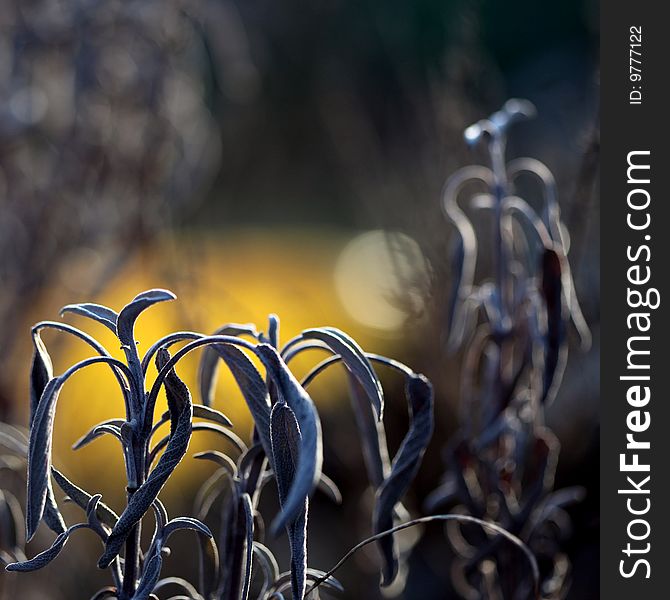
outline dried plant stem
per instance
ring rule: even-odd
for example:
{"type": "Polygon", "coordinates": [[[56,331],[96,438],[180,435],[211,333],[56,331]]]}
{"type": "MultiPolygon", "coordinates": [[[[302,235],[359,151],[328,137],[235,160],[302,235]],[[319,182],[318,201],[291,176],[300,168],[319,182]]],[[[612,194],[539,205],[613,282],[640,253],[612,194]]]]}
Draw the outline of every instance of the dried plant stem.
{"type": "Polygon", "coordinates": [[[500,535],[518,547],[525,555],[529,563],[533,579],[533,599],[540,600],[540,573],[536,558],[528,546],[520,539],[495,523],[467,515],[447,514],[440,514],[414,519],[384,531],[365,539],[349,550],[332,568],[317,579],[313,583],[306,591],[306,596],[321,585],[358,551],[371,543],[400,531],[420,524],[438,521],[456,521],[473,523],[500,535]]]}

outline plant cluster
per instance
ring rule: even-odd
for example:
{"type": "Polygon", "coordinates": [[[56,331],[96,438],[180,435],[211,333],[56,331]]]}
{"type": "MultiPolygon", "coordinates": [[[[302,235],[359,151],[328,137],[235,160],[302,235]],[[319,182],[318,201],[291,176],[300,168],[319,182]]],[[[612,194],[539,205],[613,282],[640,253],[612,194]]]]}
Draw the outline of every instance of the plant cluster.
{"type": "MultiPolygon", "coordinates": [[[[430,509],[452,505],[454,512],[493,521],[521,539],[535,555],[541,568],[541,598],[563,598],[569,585],[569,563],[559,544],[571,524],[564,509],[583,495],[581,489],[552,490],[560,443],[545,422],[545,407],[555,398],[566,365],[569,321],[573,322],[585,348],[590,344],[590,334],[581,314],[567,257],[569,241],[561,219],[554,178],[548,168],[532,157],[505,161],[506,135],[511,125],[534,114],[534,106],[525,100],[509,100],[499,112],[465,129],[466,142],[486,147],[491,166],[475,165],[462,168],[449,178],[443,192],[443,207],[457,234],[452,252],[453,287],[450,300],[448,348],[463,351],[460,381],[461,427],[449,450],[449,466],[443,483],[428,499],[430,509]],[[493,277],[480,283],[476,282],[479,235],[466,211],[489,211],[493,225],[491,244],[493,277]],[[524,177],[539,185],[544,204],[538,212],[519,192],[524,177]]],[[[494,537],[462,520],[448,523],[446,532],[457,557],[452,569],[453,584],[464,598],[511,599],[529,598],[535,585],[526,567],[494,537]]]]}
{"type": "Polygon", "coordinates": [[[566,366],[569,323],[573,323],[585,348],[591,339],[577,300],[568,259],[569,239],[561,220],[554,179],[545,165],[529,157],[506,162],[505,145],[509,126],[535,112],[530,102],[510,99],[500,111],[465,130],[466,141],[487,149],[491,165],[463,167],[445,183],[443,207],[456,232],[452,261],[454,283],[449,305],[449,349],[462,351],[460,386],[463,423],[449,450],[445,481],[427,498],[429,512],[448,505],[453,511],[412,519],[402,502],[419,468],[433,431],[433,389],[426,378],[395,360],[364,351],[348,334],[331,327],[308,329],[282,344],[278,317],[271,314],[265,332],[250,324],[227,324],[210,335],[183,330],[160,338],[140,356],[134,327],[141,314],[155,304],[176,299],[170,291],[155,289],[139,294],[119,312],[92,302],[65,306],[61,311],[94,320],[110,329],[118,339],[125,360],[114,357],[101,343],[80,329],[59,321],[41,321],[31,329],[34,352],[30,380],[29,434],[8,426],[0,427],[0,444],[16,455],[3,457],[0,465],[17,474],[27,462],[25,513],[26,540],[32,539],[42,522],[57,535],[51,546],[30,559],[25,556],[19,500],[9,491],[0,491],[0,558],[10,571],[34,571],[56,559],[76,530],[90,529],[103,544],[97,567],[110,570],[110,585],[97,592],[93,599],[149,600],[176,586],[181,592],[171,600],[272,600],[318,598],[320,593],[343,591],[333,574],[354,552],[375,542],[381,559],[381,587],[401,581],[406,555],[394,534],[417,524],[443,520],[455,556],[450,574],[456,591],[470,600],[557,600],[566,596],[570,580],[570,564],[560,545],[571,529],[566,507],[582,498],[581,488],[553,490],[560,444],[545,422],[545,408],[556,396],[566,366]],[[337,502],[342,499],[338,487],[323,471],[321,418],[307,389],[324,371],[337,364],[344,366],[369,483],[374,493],[371,536],[358,544],[327,572],[308,564],[307,537],[310,497],[317,488],[337,502]],[[76,372],[101,364],[112,370],[125,413],[94,426],[73,445],[76,451],[104,435],[120,441],[126,476],[126,505],[119,515],[99,495],[82,489],[52,464],[53,429],[58,398],[65,384],[76,372]],[[170,517],[160,497],[165,485],[188,452],[191,437],[202,430],[218,434],[223,446],[195,454],[193,458],[215,462],[217,470],[199,489],[192,515],[170,517]],[[385,398],[378,372],[379,366],[403,377],[410,425],[393,457],[387,443],[384,422],[385,398]],[[244,441],[225,414],[214,408],[216,382],[222,364],[231,374],[254,420],[251,439],[244,441]],[[199,567],[197,582],[161,573],[172,535],[181,529],[193,532],[199,567]],[[56,375],[42,333],[52,330],[76,338],[93,350],[93,355],[56,375]],[[267,483],[273,481],[280,507],[269,527],[271,535],[287,534],[291,562],[283,572],[265,541],[265,520],[258,501],[267,483]],[[490,242],[493,276],[479,282],[478,235],[469,212],[488,211],[494,227],[490,242]],[[183,357],[198,349],[202,352],[198,372],[198,403],[175,370],[183,357]],[[296,356],[317,351],[329,355],[299,380],[292,368],[296,356]],[[60,512],[55,484],[86,516],[69,526],[60,512]],[[525,179],[539,186],[543,206],[538,211],[522,192],[525,179]],[[157,415],[157,400],[164,389],[168,411],[157,415]],[[460,203],[468,186],[474,186],[467,210],[460,203]],[[142,536],[142,529],[152,520],[153,533],[142,536]],[[219,524],[209,529],[215,513],[219,524]]]}
{"type": "Polygon", "coordinates": [[[258,332],[253,325],[228,324],[211,335],[178,331],[158,340],[140,357],[134,332],[136,320],[149,306],[176,298],[170,291],[155,289],[138,295],[118,313],[109,308],[89,303],[65,306],[62,312],[87,317],[105,325],[118,337],[126,361],[114,358],[99,342],[81,330],[61,322],[41,322],[33,327],[34,356],[31,373],[30,437],[27,446],[28,468],[25,522],[29,541],[42,521],[57,535],[51,547],[32,558],[8,563],[9,571],[30,571],[44,567],[59,554],[75,531],[85,528],[97,533],[104,547],[97,566],[109,570],[113,584],[99,591],[94,598],[149,599],[167,584],[181,586],[187,598],[236,600],[249,598],[254,583],[257,598],[304,598],[308,592],[317,596],[319,587],[337,589],[340,584],[329,574],[307,567],[307,522],[310,495],[318,485],[337,499],[340,491],[322,472],[322,438],[319,414],[306,389],[326,369],[339,362],[347,371],[370,482],[376,493],[372,525],[383,561],[381,585],[389,585],[398,574],[398,553],[392,530],[406,512],[400,503],[418,469],[433,428],[433,393],[428,380],[397,361],[364,352],[352,338],[335,328],[308,329],[280,347],[278,318],[271,315],[267,332],[258,332]],[[78,487],[52,464],[52,437],[57,402],[63,386],[76,372],[97,364],[108,365],[116,379],[126,415],[97,424],[74,445],[80,449],[104,434],[118,438],[123,453],[127,483],[127,505],[119,516],[97,495],[78,487]],[[191,436],[199,430],[215,431],[235,449],[233,457],[215,449],[195,456],[217,462],[216,482],[206,483],[197,500],[198,517],[182,516],[170,519],[158,495],[178,464],[186,456],[191,436]],[[383,426],[384,394],[373,364],[382,365],[404,376],[410,423],[406,436],[391,461],[383,426]],[[214,387],[220,362],[231,371],[255,422],[250,446],[232,431],[230,419],[212,407],[214,387]],[[174,577],[161,578],[161,568],[171,534],[183,528],[197,533],[201,574],[196,584],[174,577]],[[281,509],[270,527],[274,534],[287,531],[291,558],[290,570],[282,574],[271,551],[262,543],[263,528],[258,509],[259,494],[270,478],[276,482],[281,509]],[[52,361],[40,333],[52,329],[78,338],[90,346],[96,355],[76,363],[59,375],[53,374],[52,361]],[[196,403],[175,369],[181,358],[198,348],[204,348],[199,370],[200,403],[196,403]],[[299,382],[289,367],[295,356],[313,350],[330,353],[299,382]],[[66,526],[59,509],[53,482],[86,513],[84,521],[66,526]],[[203,520],[216,497],[226,495],[220,533],[216,539],[203,520]],[[146,514],[153,514],[155,525],[148,547],[142,547],[141,531],[146,514]],[[169,411],[155,416],[157,398],[164,387],[169,411]],[[148,366],[154,361],[159,372],[153,381],[147,381],[148,366]],[[169,423],[169,434],[160,433],[169,423]]]}

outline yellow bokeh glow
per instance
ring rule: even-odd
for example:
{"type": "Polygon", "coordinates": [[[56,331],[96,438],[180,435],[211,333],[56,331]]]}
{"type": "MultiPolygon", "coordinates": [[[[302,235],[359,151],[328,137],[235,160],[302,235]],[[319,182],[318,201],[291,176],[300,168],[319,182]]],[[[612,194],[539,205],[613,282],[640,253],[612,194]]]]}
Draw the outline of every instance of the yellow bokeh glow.
{"type": "MultiPolygon", "coordinates": [[[[64,286],[51,292],[44,306],[35,307],[35,319],[57,319],[57,308],[66,303],[94,301],[118,310],[139,292],[155,287],[169,288],[179,296],[176,301],[159,304],[144,312],[137,322],[136,333],[141,355],[159,337],[178,330],[192,330],[210,333],[225,322],[255,323],[259,330],[266,330],[267,314],[276,313],[281,318],[281,336],[284,341],[308,327],[329,325],[341,328],[355,337],[364,348],[376,352],[392,352],[393,338],[379,334],[350,316],[338,299],[332,274],[338,257],[348,238],[328,233],[310,236],[294,232],[285,233],[253,231],[228,235],[220,239],[198,238],[164,241],[145,249],[126,264],[96,297],[80,297],[64,286]]],[[[106,435],[74,453],[70,446],[91,427],[102,420],[123,417],[123,400],[109,368],[104,365],[95,365],[76,374],[63,388],[57,407],[54,440],[54,463],[86,490],[100,491],[110,504],[122,509],[124,471],[119,441],[106,435]]],[[[211,433],[195,433],[188,452],[166,489],[166,494],[175,497],[206,477],[213,467],[190,458],[195,452],[207,449],[227,449],[222,439],[211,433]]],[[[249,437],[251,422],[246,406],[230,375],[222,367],[214,405],[233,421],[236,433],[245,440],[249,437]]],[[[83,342],[56,333],[44,332],[43,338],[53,357],[55,372],[59,373],[75,362],[93,354],[83,342]]],[[[67,315],[62,319],[92,334],[115,356],[123,358],[118,341],[104,326],[75,315],[67,315]]],[[[342,391],[332,394],[333,385],[342,390],[345,384],[338,369],[332,369],[310,391],[318,406],[343,396],[342,391]]],[[[178,364],[177,371],[199,402],[196,380],[197,363],[200,355],[197,351],[178,364]]],[[[295,370],[300,375],[325,356],[318,352],[295,361],[295,370]]],[[[155,418],[166,409],[162,394],[155,418]]],[[[27,372],[27,347],[20,367],[27,372]]],[[[153,366],[148,376],[150,386],[156,371],[153,366]]]]}

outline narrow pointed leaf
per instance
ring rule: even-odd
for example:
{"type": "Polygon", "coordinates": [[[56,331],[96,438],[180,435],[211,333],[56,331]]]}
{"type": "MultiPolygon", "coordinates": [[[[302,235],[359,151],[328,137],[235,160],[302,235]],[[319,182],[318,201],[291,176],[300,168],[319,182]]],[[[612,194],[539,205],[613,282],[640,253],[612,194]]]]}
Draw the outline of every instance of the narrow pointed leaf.
{"type": "Polygon", "coordinates": [[[194,404],[193,408],[194,412],[194,417],[201,418],[228,427],[233,427],[233,423],[229,420],[227,416],[221,412],[210,407],[198,404],[194,404]]]}
{"type": "Polygon", "coordinates": [[[66,531],[58,536],[51,547],[35,556],[34,558],[22,562],[12,563],[5,567],[7,571],[28,572],[40,569],[48,564],[57,557],[65,545],[70,533],[66,531]]]}
{"type": "MultiPolygon", "coordinates": [[[[281,506],[284,506],[294,483],[300,459],[301,437],[300,429],[293,410],[285,404],[278,403],[273,406],[271,417],[271,436],[273,455],[273,462],[281,506]]],[[[298,600],[302,600],[304,596],[306,583],[306,517],[308,505],[308,497],[304,496],[302,508],[298,515],[288,522],[286,527],[288,533],[291,552],[291,575],[292,597],[298,600]]]]}
{"type": "Polygon", "coordinates": [[[145,482],[135,491],[109,537],[104,553],[99,562],[100,568],[106,568],[118,554],[129,533],[150,507],[169,477],[186,453],[191,435],[192,429],[192,405],[189,391],[172,369],[165,381],[166,392],[171,413],[171,433],[165,451],[145,482]]]}
{"type": "Polygon", "coordinates": [[[62,308],[60,312],[61,316],[66,313],[71,313],[83,316],[94,320],[106,326],[115,334],[117,333],[117,322],[118,316],[116,312],[107,307],[93,303],[70,304],[62,308]]]}
{"type": "Polygon", "coordinates": [[[191,517],[177,517],[168,522],[163,529],[161,536],[164,542],[167,542],[168,538],[175,532],[183,529],[195,531],[209,538],[213,537],[212,533],[206,525],[199,520],[191,517]]]}
{"type": "Polygon", "coordinates": [[[159,552],[151,556],[144,567],[142,576],[138,588],[133,596],[133,600],[148,600],[151,596],[154,588],[159,579],[162,567],[162,559],[159,552]]]}
{"type": "MultiPolygon", "coordinates": [[[[232,422],[221,412],[206,406],[199,404],[193,404],[193,416],[199,418],[227,427],[233,427],[232,422]]],[[[160,426],[170,420],[170,413],[168,409],[153,426],[153,432],[155,433],[160,426]]]]}
{"type": "MultiPolygon", "coordinates": [[[[241,453],[245,452],[247,448],[243,441],[233,432],[219,425],[212,423],[197,422],[192,424],[192,433],[198,431],[204,431],[216,433],[222,437],[241,453]]],[[[168,445],[170,438],[169,434],[156,443],[155,447],[150,451],[150,460],[152,464],[159,452],[168,445]]]]}
{"type": "MultiPolygon", "coordinates": [[[[206,406],[213,405],[215,384],[219,365],[219,356],[216,349],[209,346],[204,348],[198,371],[198,382],[200,393],[201,402],[206,406]]],[[[257,338],[258,335],[254,324],[227,324],[215,331],[213,335],[229,335],[234,336],[247,335],[257,338]]]]}
{"type": "Polygon", "coordinates": [[[301,438],[299,456],[295,475],[282,507],[282,510],[272,525],[272,529],[275,534],[301,513],[304,508],[305,501],[315,488],[321,476],[322,460],[322,441],[320,420],[312,400],[290,371],[274,348],[264,343],[257,347],[256,351],[265,365],[281,396],[292,410],[298,423],[301,438]]]}
{"type": "Polygon", "coordinates": [[[78,524],[69,528],[65,531],[58,535],[50,548],[40,553],[30,560],[9,564],[6,568],[7,571],[16,571],[23,572],[32,571],[40,569],[48,564],[59,555],[61,551],[67,542],[71,533],[77,529],[87,527],[87,524],[78,524]]]}
{"type": "Polygon", "coordinates": [[[142,293],[137,296],[127,305],[122,310],[118,315],[117,324],[117,331],[119,339],[123,344],[129,346],[134,345],[134,325],[139,315],[146,309],[159,302],[174,300],[176,297],[172,292],[160,289],[154,289],[142,293]]]}
{"type": "Polygon", "coordinates": [[[123,365],[119,361],[108,356],[99,356],[90,358],[77,363],[61,375],[49,381],[46,386],[39,401],[31,424],[29,445],[28,468],[28,489],[26,503],[26,527],[28,541],[33,536],[43,515],[49,527],[56,530],[60,528],[62,521],[53,497],[49,475],[51,464],[51,459],[53,427],[58,396],[65,382],[74,374],[80,370],[94,364],[103,363],[113,365],[123,365]]]}
{"type": "Polygon", "coordinates": [[[267,455],[271,455],[269,436],[270,400],[266,384],[258,370],[244,352],[231,344],[217,344],[209,347],[223,360],[232,373],[252,415],[262,445],[267,455]]]}
{"type": "Polygon", "coordinates": [[[319,340],[325,344],[336,354],[341,355],[343,364],[360,383],[374,407],[378,420],[383,417],[384,400],[382,386],[370,362],[358,344],[349,336],[335,328],[306,329],[302,334],[303,338],[319,340]]]}
{"type": "Polygon", "coordinates": [[[33,335],[34,352],[30,380],[30,412],[29,425],[32,425],[37,406],[47,384],[53,377],[53,372],[52,361],[38,332],[33,335]]]}
{"type": "Polygon", "coordinates": [[[96,425],[83,436],[73,444],[72,449],[77,450],[87,445],[91,442],[105,434],[111,434],[123,443],[123,438],[121,434],[121,427],[125,421],[121,419],[112,419],[96,425]]]}
{"type": "MultiPolygon", "coordinates": [[[[39,402],[48,383],[53,377],[52,362],[38,331],[33,335],[34,353],[30,381],[30,410],[29,423],[32,428],[39,402]]],[[[41,511],[41,517],[45,522],[55,533],[60,534],[64,532],[66,528],[57,506],[50,481],[47,477],[44,501],[44,506],[41,511]]],[[[31,527],[36,527],[40,519],[35,520],[35,503],[31,503],[31,527]]],[[[34,529],[27,528],[29,540],[34,533],[34,529]]]]}
{"type": "Polygon", "coordinates": [[[240,600],[245,599],[248,594],[248,587],[251,577],[251,562],[253,550],[253,510],[250,497],[247,493],[240,493],[238,486],[231,490],[230,501],[225,503],[222,508],[222,520],[225,526],[221,528],[221,537],[219,545],[222,550],[223,566],[220,583],[223,592],[219,597],[240,600]]]}
{"type": "Polygon", "coordinates": [[[54,532],[58,534],[65,532],[66,526],[56,502],[50,480],[47,485],[47,493],[43,517],[42,517],[47,526],[54,532]]]}
{"type": "Polygon", "coordinates": [[[280,501],[283,505],[287,498],[294,480],[299,458],[301,442],[301,433],[294,412],[287,404],[277,403],[272,407],[270,433],[272,445],[272,456],[275,476],[278,488],[280,501]]]}
{"type": "Polygon", "coordinates": [[[237,476],[237,467],[234,461],[229,457],[223,453],[218,451],[205,451],[193,455],[194,459],[208,460],[212,461],[224,468],[229,472],[232,477],[237,476]]]}
{"type": "MultiPolygon", "coordinates": [[[[390,475],[378,490],[373,518],[373,528],[375,534],[392,528],[394,509],[405,494],[418,470],[425,450],[431,438],[433,430],[433,398],[432,385],[422,376],[416,375],[408,378],[406,388],[410,414],[410,427],[393,461],[390,475]]],[[[382,572],[382,585],[387,586],[392,583],[398,573],[398,560],[393,536],[386,536],[378,541],[384,561],[382,572]]]]}
{"type": "Polygon", "coordinates": [[[26,502],[26,536],[29,541],[36,531],[40,521],[44,515],[46,506],[53,500],[53,493],[50,488],[49,471],[51,460],[52,435],[56,401],[59,392],[64,382],[61,378],[53,378],[46,386],[34,416],[31,428],[28,463],[28,488],[26,502]]]}
{"type": "Polygon", "coordinates": [[[361,385],[353,375],[349,375],[349,386],[351,402],[360,437],[365,464],[369,481],[375,490],[379,487],[390,472],[390,460],[383,421],[377,419],[361,385]]]}
{"type": "MultiPolygon", "coordinates": [[[[190,392],[187,387],[176,374],[172,368],[165,377],[164,382],[168,407],[168,411],[170,415],[170,436],[172,437],[184,406],[191,405],[190,392]]],[[[170,359],[170,354],[168,350],[162,348],[158,350],[156,357],[156,365],[159,373],[170,359]]]]}
{"type": "Polygon", "coordinates": [[[242,590],[242,594],[240,600],[246,600],[248,599],[252,576],[252,572],[253,564],[252,560],[253,550],[253,536],[254,532],[253,517],[253,510],[249,494],[244,493],[241,497],[241,502],[242,514],[240,515],[244,520],[246,534],[246,538],[244,546],[244,577],[242,590]]]}
{"type": "MultiPolygon", "coordinates": [[[[93,496],[77,486],[58,470],[52,466],[51,471],[55,481],[73,502],[86,511],[93,496]]],[[[96,513],[100,521],[111,528],[115,526],[120,517],[107,505],[102,502],[98,501],[96,505],[96,513]]]]}

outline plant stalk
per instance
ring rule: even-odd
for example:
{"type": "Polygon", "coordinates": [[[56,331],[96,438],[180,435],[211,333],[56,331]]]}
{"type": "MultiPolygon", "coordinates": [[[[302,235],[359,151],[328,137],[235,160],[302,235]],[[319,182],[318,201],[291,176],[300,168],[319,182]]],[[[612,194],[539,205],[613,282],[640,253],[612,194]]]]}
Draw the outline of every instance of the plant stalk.
{"type": "MultiPolygon", "coordinates": [[[[141,519],[133,528],[126,541],[125,546],[122,589],[119,600],[131,600],[136,590],[138,577],[140,572],[141,536],[141,519]]],[[[131,448],[131,454],[130,458],[135,466],[137,481],[130,481],[127,490],[127,502],[129,503],[134,493],[144,482],[146,478],[146,457],[147,451],[146,444],[134,439],[131,448]]]]}

